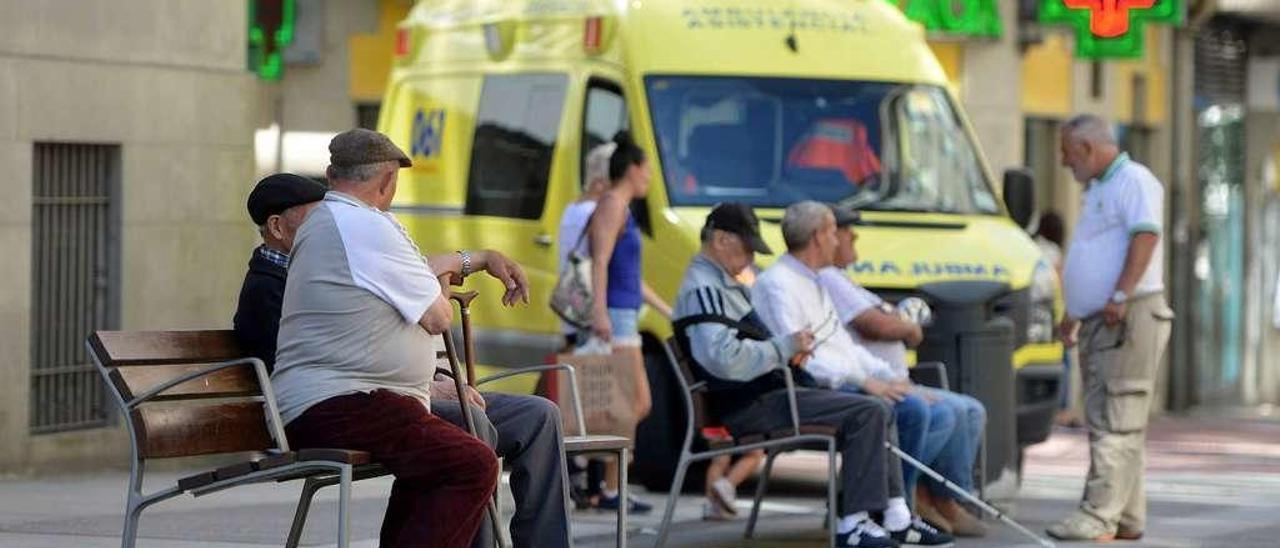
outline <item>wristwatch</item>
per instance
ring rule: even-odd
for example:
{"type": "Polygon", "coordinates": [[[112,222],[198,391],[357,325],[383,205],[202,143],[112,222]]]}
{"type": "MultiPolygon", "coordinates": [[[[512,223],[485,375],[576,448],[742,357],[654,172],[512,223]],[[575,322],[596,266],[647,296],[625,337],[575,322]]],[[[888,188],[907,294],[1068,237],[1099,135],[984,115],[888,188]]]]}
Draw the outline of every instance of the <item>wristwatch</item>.
{"type": "Polygon", "coordinates": [[[1125,304],[1129,298],[1128,294],[1121,290],[1117,290],[1112,296],[1110,300],[1112,303],[1119,304],[1125,304]]]}
{"type": "Polygon", "coordinates": [[[461,262],[461,266],[460,273],[461,277],[466,278],[472,271],[472,257],[469,251],[465,250],[457,250],[456,253],[460,256],[461,262]]]}

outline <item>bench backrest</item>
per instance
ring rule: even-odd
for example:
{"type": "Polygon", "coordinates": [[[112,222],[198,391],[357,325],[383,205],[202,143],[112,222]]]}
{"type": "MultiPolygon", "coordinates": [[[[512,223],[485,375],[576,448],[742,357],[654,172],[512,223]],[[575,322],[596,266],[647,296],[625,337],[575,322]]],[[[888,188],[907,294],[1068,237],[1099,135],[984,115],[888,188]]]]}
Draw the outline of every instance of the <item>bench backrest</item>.
{"type": "Polygon", "coordinates": [[[134,402],[139,396],[165,383],[220,362],[245,358],[231,330],[214,331],[97,331],[88,338],[88,346],[110,389],[116,396],[130,422],[138,459],[176,457],[274,449],[280,448],[269,431],[261,384],[252,363],[238,365],[176,385],[141,403],[134,402]]]}

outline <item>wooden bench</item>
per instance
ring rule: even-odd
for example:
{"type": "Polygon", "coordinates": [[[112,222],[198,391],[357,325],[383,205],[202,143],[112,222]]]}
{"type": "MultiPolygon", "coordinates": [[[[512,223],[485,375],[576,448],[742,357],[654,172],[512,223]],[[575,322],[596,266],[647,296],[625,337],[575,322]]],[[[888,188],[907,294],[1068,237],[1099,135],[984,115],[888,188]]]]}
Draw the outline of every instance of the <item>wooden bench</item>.
{"type": "MultiPolygon", "coordinates": [[[[121,411],[131,440],[132,456],[122,547],[135,546],[140,515],[146,507],[185,493],[200,496],[245,484],[305,480],[286,543],[291,548],[298,546],[314,493],[327,486],[340,485],[338,546],[348,546],[351,482],[390,474],[365,452],[336,449],[290,449],[264,364],[259,359],[244,357],[231,330],[208,331],[94,332],[85,345],[121,411]],[[154,459],[257,452],[257,457],[181,478],[173,486],[147,494],[142,491],[146,461],[154,459]]],[[[566,454],[613,454],[625,462],[632,445],[628,438],[586,435],[580,423],[578,434],[564,437],[566,454]]],[[[567,371],[576,406],[580,400],[571,365],[547,365],[511,370],[477,381],[477,385],[508,377],[556,369],[567,371]]],[[[625,546],[626,518],[625,504],[618,513],[618,545],[625,546]]],[[[626,466],[620,468],[624,496],[626,466]]]]}
{"type": "MultiPolygon", "coordinates": [[[[183,331],[127,332],[98,331],[85,344],[112,395],[120,407],[131,439],[132,461],[122,541],[123,548],[135,546],[140,515],[146,507],[185,493],[200,496],[245,484],[306,479],[309,487],[340,484],[339,502],[338,547],[349,545],[350,495],[352,481],[389,473],[365,452],[336,449],[290,449],[264,364],[259,359],[244,357],[231,331],[183,331]],[[260,456],[178,479],[175,485],[147,494],[142,491],[146,462],[155,459],[255,452],[260,456]]],[[[305,495],[298,507],[287,545],[297,546],[311,498],[305,495]]]]}

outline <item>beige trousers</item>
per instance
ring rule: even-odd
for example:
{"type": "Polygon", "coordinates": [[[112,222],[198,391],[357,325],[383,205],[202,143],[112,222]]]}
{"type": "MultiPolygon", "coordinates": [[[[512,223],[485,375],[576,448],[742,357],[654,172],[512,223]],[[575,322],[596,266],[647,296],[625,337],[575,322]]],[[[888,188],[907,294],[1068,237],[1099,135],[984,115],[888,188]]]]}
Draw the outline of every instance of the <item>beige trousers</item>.
{"type": "Polygon", "coordinates": [[[1114,326],[1107,326],[1100,313],[1084,320],[1079,331],[1080,367],[1084,392],[1085,418],[1090,438],[1090,466],[1080,510],[1099,520],[1110,530],[1143,531],[1146,519],[1145,470],[1145,438],[1156,375],[1168,342],[1173,314],[1161,293],[1133,299],[1128,305],[1125,320],[1114,326]]]}

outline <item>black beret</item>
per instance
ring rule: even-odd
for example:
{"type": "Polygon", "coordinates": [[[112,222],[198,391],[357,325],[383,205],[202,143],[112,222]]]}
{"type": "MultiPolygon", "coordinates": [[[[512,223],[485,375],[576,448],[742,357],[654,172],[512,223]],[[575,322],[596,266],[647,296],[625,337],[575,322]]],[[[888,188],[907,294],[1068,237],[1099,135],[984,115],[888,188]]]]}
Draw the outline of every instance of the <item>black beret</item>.
{"type": "Polygon", "coordinates": [[[247,208],[252,221],[258,225],[263,225],[270,216],[278,214],[292,207],[322,200],[327,190],[323,185],[311,179],[291,173],[277,173],[269,176],[258,182],[248,197],[247,208]]]}

